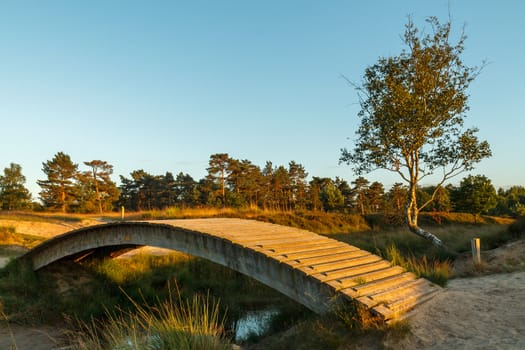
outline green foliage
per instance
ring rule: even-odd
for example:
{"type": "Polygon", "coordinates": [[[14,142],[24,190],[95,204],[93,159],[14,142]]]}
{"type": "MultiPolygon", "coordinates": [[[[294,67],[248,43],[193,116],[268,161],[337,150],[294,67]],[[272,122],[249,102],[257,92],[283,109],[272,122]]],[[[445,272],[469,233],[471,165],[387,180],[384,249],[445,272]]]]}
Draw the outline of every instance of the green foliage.
{"type": "Polygon", "coordinates": [[[500,188],[498,191],[498,202],[495,208],[490,212],[494,215],[507,215],[515,217],[525,216],[525,187],[521,186],[513,186],[505,190],[500,188]]]}
{"type": "Polygon", "coordinates": [[[359,115],[361,122],[357,132],[357,140],[353,150],[342,149],[340,161],[353,165],[355,173],[359,175],[379,168],[397,173],[409,186],[407,221],[411,231],[435,242],[439,242],[434,236],[419,229],[417,220],[419,211],[434,199],[434,193],[426,202],[418,203],[416,192],[420,179],[440,170],[442,177],[437,188],[450,178],[473,168],[474,164],[491,155],[490,147],[487,142],[478,140],[475,128],[463,130],[462,126],[468,107],[466,90],[479,72],[476,68],[468,68],[460,59],[466,38],[463,34],[455,45],[449,42],[451,30],[450,22],[441,25],[436,17],[428,19],[434,33],[422,35],[410,20],[406,26],[404,41],[407,48],[397,56],[380,58],[377,63],[367,68],[361,84],[353,84],[359,94],[361,109],[359,115]]]}
{"type": "Polygon", "coordinates": [[[111,180],[110,176],[113,172],[113,166],[102,160],[94,160],[90,162],[84,162],[85,165],[89,167],[89,170],[77,174],[77,179],[75,187],[75,191],[76,205],[72,208],[77,212],[96,212],[101,213],[113,210],[113,203],[119,198],[119,192],[115,183],[111,180]]]}
{"type": "Polygon", "coordinates": [[[428,203],[428,205],[420,209],[426,212],[450,212],[452,209],[452,201],[451,201],[449,188],[445,187],[427,186],[418,189],[417,194],[417,199],[418,203],[428,203]]]}
{"type": "Polygon", "coordinates": [[[0,208],[3,210],[16,210],[27,209],[31,207],[31,194],[24,185],[26,180],[22,173],[22,169],[20,165],[13,163],[11,163],[9,167],[4,169],[4,175],[0,177],[0,208]]]}
{"type": "Polygon", "coordinates": [[[336,210],[341,208],[344,204],[344,198],[340,190],[331,182],[330,182],[321,190],[320,194],[320,198],[323,204],[324,210],[328,212],[336,210]]]}
{"type": "Polygon", "coordinates": [[[49,317],[52,313],[54,303],[50,297],[48,288],[40,282],[37,275],[27,263],[17,260],[12,260],[7,266],[0,270],[0,302],[3,306],[3,311],[6,316],[6,320],[10,322],[40,322],[49,317]]]}
{"type": "Polygon", "coordinates": [[[90,162],[84,162],[84,165],[88,166],[90,170],[79,172],[78,168],[78,164],[73,163],[69,155],[59,151],[52,160],[43,163],[43,171],[48,178],[45,180],[38,180],[37,183],[42,189],[40,196],[45,208],[49,210],[59,210],[63,212],[91,213],[96,212],[100,213],[113,210],[113,205],[119,194],[117,186],[110,178],[113,170],[113,166],[102,160],[94,160],[90,162]]]}
{"type": "Polygon", "coordinates": [[[220,191],[223,205],[226,205],[226,197],[225,193],[226,189],[226,182],[229,175],[233,170],[231,168],[231,163],[234,163],[227,153],[220,153],[218,154],[214,154],[210,156],[208,172],[208,178],[213,181],[217,183],[220,187],[220,191]]]}
{"type": "Polygon", "coordinates": [[[494,208],[497,203],[497,194],[490,180],[486,177],[482,175],[478,175],[474,176],[470,175],[461,181],[459,188],[454,193],[456,206],[456,210],[462,212],[466,212],[478,215],[481,214],[488,213],[490,209],[494,208]]]}
{"type": "Polygon", "coordinates": [[[44,162],[42,170],[47,177],[47,180],[38,180],[37,183],[43,189],[40,193],[40,198],[47,208],[60,210],[65,213],[74,201],[74,184],[78,171],[78,164],[72,163],[70,156],[62,152],[58,152],[52,160],[44,162]]]}
{"type": "Polygon", "coordinates": [[[515,239],[519,239],[525,237],[525,216],[523,216],[519,218],[513,223],[508,227],[508,231],[512,236],[515,239]]]}

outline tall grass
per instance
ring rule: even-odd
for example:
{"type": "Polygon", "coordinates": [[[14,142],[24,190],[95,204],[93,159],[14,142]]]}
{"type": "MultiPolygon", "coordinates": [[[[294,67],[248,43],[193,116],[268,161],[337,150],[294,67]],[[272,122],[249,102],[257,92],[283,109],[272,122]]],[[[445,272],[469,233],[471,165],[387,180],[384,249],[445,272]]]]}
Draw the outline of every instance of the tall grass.
{"type": "Polygon", "coordinates": [[[225,336],[224,327],[224,318],[220,319],[219,310],[219,303],[213,300],[209,296],[195,295],[189,300],[182,301],[179,293],[178,301],[171,298],[155,306],[142,305],[133,300],[132,302],[136,309],[133,313],[121,310],[116,313],[108,313],[108,318],[104,322],[85,324],[80,332],[75,332],[70,335],[71,348],[75,350],[104,350],[108,349],[131,350],[145,349],[158,350],[220,350],[231,349],[231,344],[225,336]]]}
{"type": "Polygon", "coordinates": [[[414,273],[416,276],[425,278],[443,287],[445,286],[451,274],[452,269],[451,262],[448,260],[441,261],[436,259],[428,259],[426,255],[421,258],[417,258],[411,254],[405,257],[400,252],[395,245],[392,244],[386,251],[386,258],[391,261],[394,265],[398,265],[414,273]]]}

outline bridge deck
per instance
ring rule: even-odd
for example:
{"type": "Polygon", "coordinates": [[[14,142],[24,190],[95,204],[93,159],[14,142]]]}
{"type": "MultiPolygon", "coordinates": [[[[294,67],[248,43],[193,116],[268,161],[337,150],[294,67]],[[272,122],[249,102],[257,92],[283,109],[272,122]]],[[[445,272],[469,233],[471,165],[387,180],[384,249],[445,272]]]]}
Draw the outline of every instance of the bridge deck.
{"type": "Polygon", "coordinates": [[[197,219],[195,220],[180,220],[152,221],[152,223],[161,223],[209,234],[228,240],[247,249],[256,251],[290,266],[332,288],[335,294],[339,294],[355,300],[386,320],[402,318],[419,304],[429,299],[442,288],[424,279],[420,278],[398,266],[393,266],[387,261],[376,255],[345,243],[304,230],[254,221],[235,219],[197,219]]]}
{"type": "Polygon", "coordinates": [[[187,220],[169,220],[141,222],[123,222],[87,227],[58,236],[42,243],[20,258],[31,260],[34,269],[38,269],[62,258],[84,256],[93,251],[123,247],[150,245],[173,249],[205,258],[233,269],[257,279],[319,313],[325,312],[329,308],[334,296],[341,296],[354,300],[381,317],[386,321],[403,318],[415,307],[442,289],[424,279],[419,279],[413,274],[371,253],[339,241],[304,230],[251,220],[231,219],[191,219],[187,220]]]}

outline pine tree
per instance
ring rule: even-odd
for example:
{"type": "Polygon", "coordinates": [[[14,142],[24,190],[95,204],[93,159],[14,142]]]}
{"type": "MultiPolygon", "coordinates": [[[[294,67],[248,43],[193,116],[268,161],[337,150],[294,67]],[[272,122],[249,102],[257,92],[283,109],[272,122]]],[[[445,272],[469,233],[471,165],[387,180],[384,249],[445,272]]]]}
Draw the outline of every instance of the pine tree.
{"type": "Polygon", "coordinates": [[[112,209],[113,202],[118,198],[119,194],[116,184],[111,180],[110,176],[113,172],[113,166],[102,160],[93,160],[90,162],[83,162],[86,166],[90,167],[91,170],[83,172],[84,177],[83,178],[88,181],[90,186],[87,187],[94,191],[94,196],[99,213],[103,213],[103,211],[107,211],[112,209]]]}
{"type": "Polygon", "coordinates": [[[51,209],[57,209],[63,212],[68,210],[75,200],[74,191],[75,180],[78,173],[78,164],[74,164],[71,160],[70,156],[62,152],[58,152],[52,160],[44,162],[42,170],[47,177],[47,180],[38,180],[37,183],[43,189],[39,194],[45,207],[51,209]]]}

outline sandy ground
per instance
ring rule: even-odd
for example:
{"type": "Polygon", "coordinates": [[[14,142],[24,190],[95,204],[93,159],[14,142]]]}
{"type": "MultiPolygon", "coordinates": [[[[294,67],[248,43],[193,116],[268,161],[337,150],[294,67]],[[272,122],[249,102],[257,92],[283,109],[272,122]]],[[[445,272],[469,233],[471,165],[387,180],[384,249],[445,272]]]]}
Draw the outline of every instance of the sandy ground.
{"type": "MultiPolygon", "coordinates": [[[[521,240],[490,251],[483,252],[482,257],[483,262],[481,266],[473,267],[468,255],[457,260],[454,272],[456,276],[463,276],[474,271],[481,276],[457,278],[450,280],[446,289],[428,302],[418,307],[417,311],[409,320],[411,327],[411,333],[402,339],[387,339],[377,348],[384,348],[410,350],[415,349],[525,349],[525,241],[521,240]]],[[[61,329],[48,326],[34,327],[6,326],[0,324],[0,350],[8,349],[25,350],[53,350],[60,349],[58,342],[62,334],[61,329]]],[[[48,237],[65,232],[86,224],[70,225],[56,225],[44,228],[29,223],[25,226],[12,225],[20,232],[48,237]]],[[[0,256],[0,266],[5,259],[0,256]]],[[[0,225],[4,225],[4,220],[0,220],[0,225]]]]}
{"type": "Polygon", "coordinates": [[[50,238],[75,229],[96,224],[102,223],[96,220],[88,219],[77,222],[65,223],[67,222],[59,222],[55,223],[51,222],[33,221],[12,220],[0,219],[0,226],[10,227],[14,227],[17,233],[50,238]]]}
{"type": "Polygon", "coordinates": [[[399,342],[391,341],[384,344],[391,348],[408,350],[413,349],[525,349],[525,240],[512,242],[493,250],[483,251],[481,255],[482,261],[481,265],[474,265],[470,254],[464,254],[454,262],[453,273],[457,278],[451,279],[444,291],[425,304],[418,308],[414,316],[409,320],[411,327],[411,334],[399,342]],[[475,277],[463,277],[468,275],[475,277]]]}
{"type": "Polygon", "coordinates": [[[63,335],[62,331],[54,327],[48,326],[31,327],[11,326],[8,328],[0,324],[0,350],[56,350],[61,349],[59,341],[63,335]]]}
{"type": "Polygon", "coordinates": [[[386,346],[396,349],[525,349],[525,271],[511,273],[490,275],[472,278],[460,278],[451,280],[445,291],[420,307],[415,315],[409,320],[411,327],[411,334],[400,341],[386,342],[386,346]]]}

